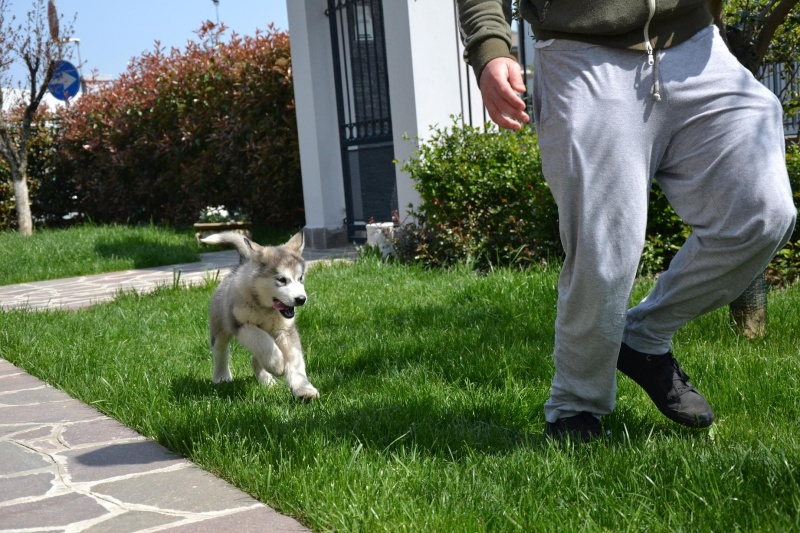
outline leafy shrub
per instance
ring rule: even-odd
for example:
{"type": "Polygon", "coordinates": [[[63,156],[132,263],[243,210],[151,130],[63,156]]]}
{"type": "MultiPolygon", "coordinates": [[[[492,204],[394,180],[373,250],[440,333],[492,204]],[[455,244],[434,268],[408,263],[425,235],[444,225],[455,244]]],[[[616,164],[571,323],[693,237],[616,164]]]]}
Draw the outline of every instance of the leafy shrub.
{"type": "MultiPolygon", "coordinates": [[[[796,228],[787,246],[780,250],[767,269],[766,276],[769,283],[777,285],[793,283],[800,279],[800,224],[796,228]]],[[[790,144],[787,148],[786,160],[788,173],[795,205],[800,210],[800,145],[790,144]]]]}
{"type": "Polygon", "coordinates": [[[422,200],[417,212],[411,213],[413,220],[401,226],[395,237],[395,252],[401,259],[417,261],[430,266],[444,266],[467,260],[482,268],[498,265],[522,264],[540,260],[554,253],[560,254],[556,206],[541,173],[541,164],[535,134],[526,128],[518,132],[500,132],[488,124],[486,134],[477,128],[460,124],[455,117],[451,129],[434,129],[429,140],[420,146],[402,167],[415,181],[422,200]]]}
{"type": "MultiPolygon", "coordinates": [[[[787,168],[795,205],[800,210],[800,145],[793,143],[787,147],[786,162],[787,160],[787,168]]],[[[800,225],[797,225],[791,240],[794,242],[800,241],[800,225]]]]}
{"type": "MultiPolygon", "coordinates": [[[[97,222],[137,223],[151,221],[181,225],[195,222],[202,207],[221,204],[249,212],[255,224],[299,225],[303,222],[302,193],[288,34],[271,28],[250,38],[232,35],[229,41],[207,46],[190,42],[184,51],[156,49],[135,59],[118,80],[81,97],[62,113],[62,138],[57,168],[73,183],[81,211],[97,222]]],[[[197,34],[208,43],[217,43],[218,31],[208,22],[197,34]]]]}
{"type": "MultiPolygon", "coordinates": [[[[541,173],[541,164],[535,133],[526,128],[518,132],[500,132],[487,124],[488,133],[455,121],[451,129],[435,129],[430,139],[419,147],[402,168],[410,174],[421,197],[420,206],[396,231],[393,241],[396,256],[403,261],[416,261],[428,266],[447,266],[459,262],[469,262],[482,269],[494,266],[523,265],[561,256],[557,225],[558,221],[557,209],[541,173]]],[[[646,243],[639,269],[641,275],[650,275],[663,271],[692,231],[677,215],[658,186],[654,185],[650,195],[646,243]]],[[[768,271],[768,279],[775,283],[795,280],[800,272],[800,250],[797,243],[800,230],[796,229],[792,244],[780,252],[768,271]]],[[[800,146],[790,146],[787,152],[787,164],[796,204],[800,206],[800,146]]]]}

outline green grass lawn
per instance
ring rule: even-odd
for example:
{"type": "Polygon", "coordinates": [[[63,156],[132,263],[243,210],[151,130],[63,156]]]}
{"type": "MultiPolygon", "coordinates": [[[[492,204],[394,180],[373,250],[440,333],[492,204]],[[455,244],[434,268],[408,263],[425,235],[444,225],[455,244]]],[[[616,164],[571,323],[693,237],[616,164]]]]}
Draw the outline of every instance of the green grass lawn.
{"type": "MultiPolygon", "coordinates": [[[[63,230],[37,230],[32,237],[22,237],[18,232],[6,231],[0,232],[0,286],[5,285],[70,277],[199,261],[199,253],[221,250],[220,248],[198,245],[192,228],[178,229],[154,225],[144,226],[102,225],[87,224],[63,230]]],[[[294,231],[256,228],[255,237],[258,242],[265,244],[277,244],[285,241],[294,231]]]]}
{"type": "MultiPolygon", "coordinates": [[[[464,270],[428,271],[366,259],[356,263],[313,267],[306,281],[310,303],[297,314],[310,378],[323,397],[311,404],[295,401],[282,381],[269,390],[257,384],[249,367],[249,356],[237,346],[233,352],[234,383],[213,386],[206,320],[212,287],[164,288],[151,295],[124,295],[114,302],[78,311],[0,312],[0,356],[184,455],[284,513],[294,516],[316,530],[361,531],[800,531],[800,291],[798,286],[770,294],[768,338],[750,342],[734,334],[723,309],[687,325],[676,337],[675,354],[714,408],[718,419],[710,430],[688,430],[665,420],[631,381],[620,377],[617,410],[603,421],[612,434],[605,442],[574,446],[549,442],[543,436],[543,404],[549,393],[557,272],[496,271],[484,277],[464,270]]],[[[649,287],[637,283],[634,299],[640,299],[649,287]]]]}
{"type": "Polygon", "coordinates": [[[198,261],[199,248],[192,233],[188,230],[181,231],[159,226],[125,226],[88,224],[64,230],[37,230],[32,237],[22,237],[19,233],[8,231],[0,232],[0,285],[5,285],[132,269],[198,261]]]}

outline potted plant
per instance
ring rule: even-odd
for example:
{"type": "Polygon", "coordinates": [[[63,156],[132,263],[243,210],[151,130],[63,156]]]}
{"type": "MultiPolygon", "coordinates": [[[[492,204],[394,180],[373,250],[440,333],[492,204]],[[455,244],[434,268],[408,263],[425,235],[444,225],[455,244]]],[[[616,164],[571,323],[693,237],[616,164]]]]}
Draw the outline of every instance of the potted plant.
{"type": "Polygon", "coordinates": [[[371,217],[369,222],[366,226],[367,246],[375,248],[379,250],[383,258],[395,255],[393,242],[395,235],[395,231],[399,224],[399,217],[397,211],[392,212],[392,222],[377,222],[371,217]]]}
{"type": "Polygon", "coordinates": [[[196,232],[196,238],[198,242],[203,238],[213,234],[229,231],[234,231],[240,233],[249,238],[252,238],[252,224],[241,210],[236,209],[231,212],[223,205],[218,206],[209,206],[201,210],[198,221],[194,225],[196,232]]]}

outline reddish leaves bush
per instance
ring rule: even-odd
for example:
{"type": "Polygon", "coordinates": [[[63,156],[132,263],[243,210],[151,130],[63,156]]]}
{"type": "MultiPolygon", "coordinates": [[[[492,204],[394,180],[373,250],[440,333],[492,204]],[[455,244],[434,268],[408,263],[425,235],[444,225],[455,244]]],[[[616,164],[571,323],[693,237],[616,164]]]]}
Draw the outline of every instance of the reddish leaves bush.
{"type": "Polygon", "coordinates": [[[215,43],[219,33],[209,22],[198,33],[203,44],[189,43],[184,51],[157,49],[134,60],[125,73],[109,86],[92,91],[74,102],[63,114],[58,167],[62,179],[73,183],[80,211],[97,222],[160,222],[178,225],[194,223],[202,207],[221,204],[246,211],[255,224],[289,227],[303,224],[304,216],[288,34],[272,28],[251,38],[233,34],[228,42],[215,43]]]}

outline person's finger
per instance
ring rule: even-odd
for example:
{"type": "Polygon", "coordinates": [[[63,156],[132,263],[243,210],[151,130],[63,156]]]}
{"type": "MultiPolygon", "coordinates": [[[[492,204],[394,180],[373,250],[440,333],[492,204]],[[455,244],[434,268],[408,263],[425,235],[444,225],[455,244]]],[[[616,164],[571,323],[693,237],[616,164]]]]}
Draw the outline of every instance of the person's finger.
{"type": "Polygon", "coordinates": [[[525,103],[515,93],[508,91],[505,93],[489,90],[484,102],[487,107],[492,107],[496,115],[502,115],[519,122],[528,122],[529,118],[525,110],[525,103]]]}
{"type": "Polygon", "coordinates": [[[528,122],[528,117],[525,112],[516,108],[507,107],[502,105],[503,102],[501,98],[499,106],[497,101],[488,100],[484,102],[486,108],[489,115],[496,124],[507,129],[519,129],[521,122],[528,122]]]}
{"type": "Polygon", "coordinates": [[[525,83],[519,66],[515,64],[514,66],[509,65],[509,69],[508,80],[511,87],[514,92],[518,93],[524,93],[526,90],[525,83]]]}
{"type": "Polygon", "coordinates": [[[514,62],[506,58],[498,58],[487,65],[481,77],[480,86],[485,105],[490,116],[499,126],[509,129],[519,129],[519,122],[528,122],[529,118],[525,110],[526,106],[524,102],[515,91],[514,87],[521,88],[524,92],[524,86],[518,65],[514,62]]]}
{"type": "Polygon", "coordinates": [[[517,130],[521,128],[520,121],[510,118],[509,114],[504,112],[497,106],[493,103],[489,102],[485,106],[490,117],[497,125],[504,129],[517,130]]]}

